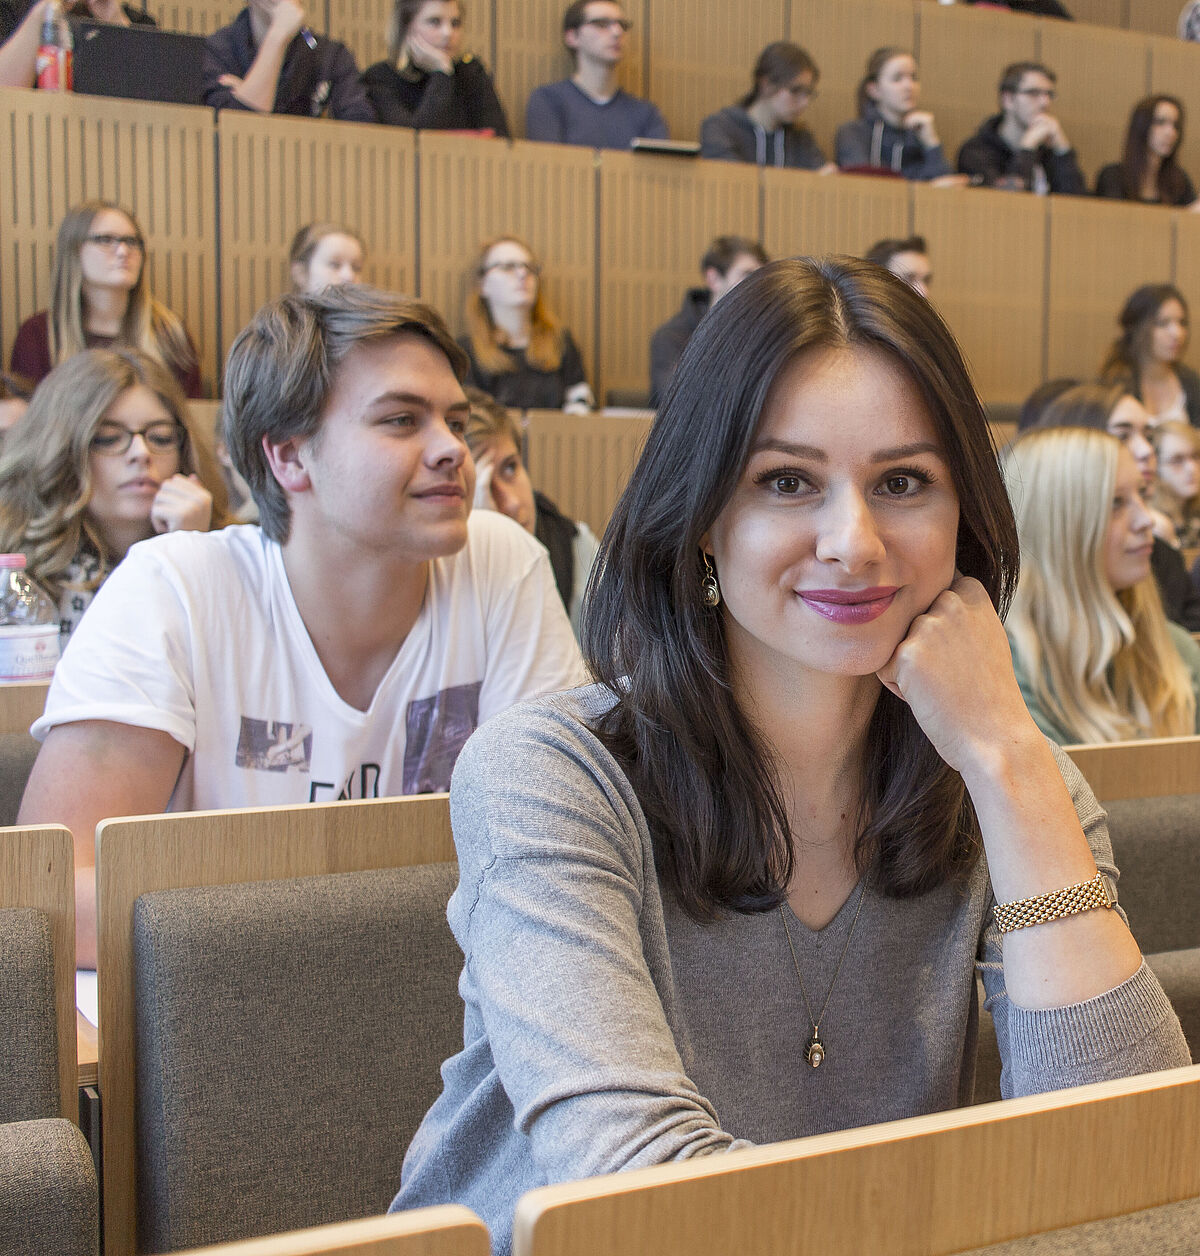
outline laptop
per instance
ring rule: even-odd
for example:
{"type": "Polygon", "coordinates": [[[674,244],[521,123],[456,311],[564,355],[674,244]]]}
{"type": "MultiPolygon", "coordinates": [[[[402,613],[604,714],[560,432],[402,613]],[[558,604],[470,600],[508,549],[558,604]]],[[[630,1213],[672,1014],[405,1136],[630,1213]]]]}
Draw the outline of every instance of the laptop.
{"type": "Polygon", "coordinates": [[[74,38],[74,91],[86,94],[192,105],[201,105],[202,66],[205,37],[161,30],[141,25],[124,26],[73,19],[71,25],[74,38]]]}

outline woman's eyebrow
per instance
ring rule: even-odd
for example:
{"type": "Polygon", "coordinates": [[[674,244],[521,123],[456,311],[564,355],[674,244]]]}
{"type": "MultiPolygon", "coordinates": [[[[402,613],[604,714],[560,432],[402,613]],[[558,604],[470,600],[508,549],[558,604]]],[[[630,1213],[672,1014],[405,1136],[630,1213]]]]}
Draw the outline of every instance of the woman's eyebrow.
{"type": "MultiPolygon", "coordinates": [[[[828,461],[828,454],[823,450],[815,446],[772,439],[767,439],[755,444],[752,454],[768,451],[780,452],[793,457],[822,462],[828,461]]],[[[892,461],[922,454],[932,454],[940,458],[944,456],[940,446],[935,442],[924,441],[912,443],[876,451],[869,456],[869,460],[876,463],[892,461]]]]}

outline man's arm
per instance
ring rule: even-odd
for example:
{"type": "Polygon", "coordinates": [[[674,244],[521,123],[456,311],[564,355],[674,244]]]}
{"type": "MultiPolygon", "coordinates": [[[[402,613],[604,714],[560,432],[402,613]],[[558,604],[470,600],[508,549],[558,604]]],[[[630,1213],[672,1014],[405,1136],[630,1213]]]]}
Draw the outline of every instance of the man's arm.
{"type": "Polygon", "coordinates": [[[96,968],[95,828],[101,820],[117,816],[160,813],[166,809],[184,760],[185,749],[166,732],[107,721],[94,720],[58,725],[49,732],[32,770],[19,810],[18,823],[25,825],[52,823],[68,826],[74,839],[76,891],[76,966],[96,968]]]}
{"type": "MultiPolygon", "coordinates": [[[[270,24],[244,77],[231,73],[220,74],[216,85],[229,91],[229,100],[220,100],[220,94],[210,82],[211,71],[206,54],[204,103],[216,108],[234,102],[246,109],[268,114],[273,112],[279,77],[291,42],[304,24],[306,17],[304,9],[294,0],[280,0],[273,12],[270,24]]],[[[211,39],[205,53],[212,53],[211,39]]]]}

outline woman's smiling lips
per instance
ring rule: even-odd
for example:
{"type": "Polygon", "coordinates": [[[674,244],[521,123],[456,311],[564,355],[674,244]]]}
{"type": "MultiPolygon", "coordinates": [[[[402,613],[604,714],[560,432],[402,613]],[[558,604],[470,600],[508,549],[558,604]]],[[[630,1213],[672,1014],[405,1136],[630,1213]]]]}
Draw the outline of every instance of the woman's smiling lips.
{"type": "Polygon", "coordinates": [[[806,605],[824,618],[840,624],[865,624],[877,618],[889,608],[898,590],[895,586],[865,588],[857,590],[817,589],[797,590],[797,594],[806,605]]]}

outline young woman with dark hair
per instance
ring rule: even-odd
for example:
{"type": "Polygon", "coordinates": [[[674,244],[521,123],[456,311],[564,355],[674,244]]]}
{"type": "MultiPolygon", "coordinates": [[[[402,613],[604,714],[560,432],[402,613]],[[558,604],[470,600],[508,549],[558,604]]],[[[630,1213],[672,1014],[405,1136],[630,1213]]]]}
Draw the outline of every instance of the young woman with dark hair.
{"type": "Polygon", "coordinates": [[[512,1205],[533,1186],[969,1104],[977,1030],[976,965],[980,963],[1005,1064],[1003,1091],[1012,1096],[1186,1062],[1188,1052],[1172,1010],[1110,898],[1113,864],[1103,816],[1079,773],[1050,747],[1024,708],[1001,620],[1017,579],[1017,533],[983,411],[954,340],[929,303],[881,267],[853,259],[791,259],[760,268],[724,298],[694,334],[603,541],[589,591],[583,647],[596,684],[503,713],[472,737],[457,764],[450,799],[461,878],[448,917],[464,955],[465,1049],[443,1066],[444,1089],[410,1147],[396,1208],[457,1200],[488,1220],[496,1253],[509,1252],[512,1205]],[[1086,884],[1089,905],[1047,928],[1048,896],[1086,884]]]}
{"type": "Polygon", "coordinates": [[[1182,419],[1200,426],[1200,375],[1182,362],[1190,337],[1190,317],[1188,305],[1181,291],[1171,284],[1150,284],[1136,289],[1125,302],[1118,317],[1120,333],[1109,349],[1101,369],[1103,380],[1119,383],[1145,404],[1153,420],[1182,419]]]}
{"type": "Polygon", "coordinates": [[[1190,207],[1196,204],[1196,191],[1190,178],[1177,163],[1176,157],[1183,135],[1185,114],[1182,102],[1173,96],[1159,94],[1144,98],[1135,105],[1130,117],[1121,161],[1105,166],[1097,177],[1096,194],[1101,197],[1180,207],[1190,207]]]}
{"type": "Polygon", "coordinates": [[[833,172],[837,167],[827,161],[809,130],[799,120],[818,90],[819,70],[811,56],[796,44],[781,41],[770,44],[760,54],[753,69],[751,90],[737,103],[703,119],[700,133],[701,157],[755,163],[761,166],[784,167],[833,172]]]}
{"type": "Polygon", "coordinates": [[[421,129],[477,131],[507,138],[508,124],[488,70],[470,53],[463,53],[463,9],[457,0],[395,0],[388,35],[388,59],[371,65],[362,76],[363,85],[380,123],[421,129]]]}

